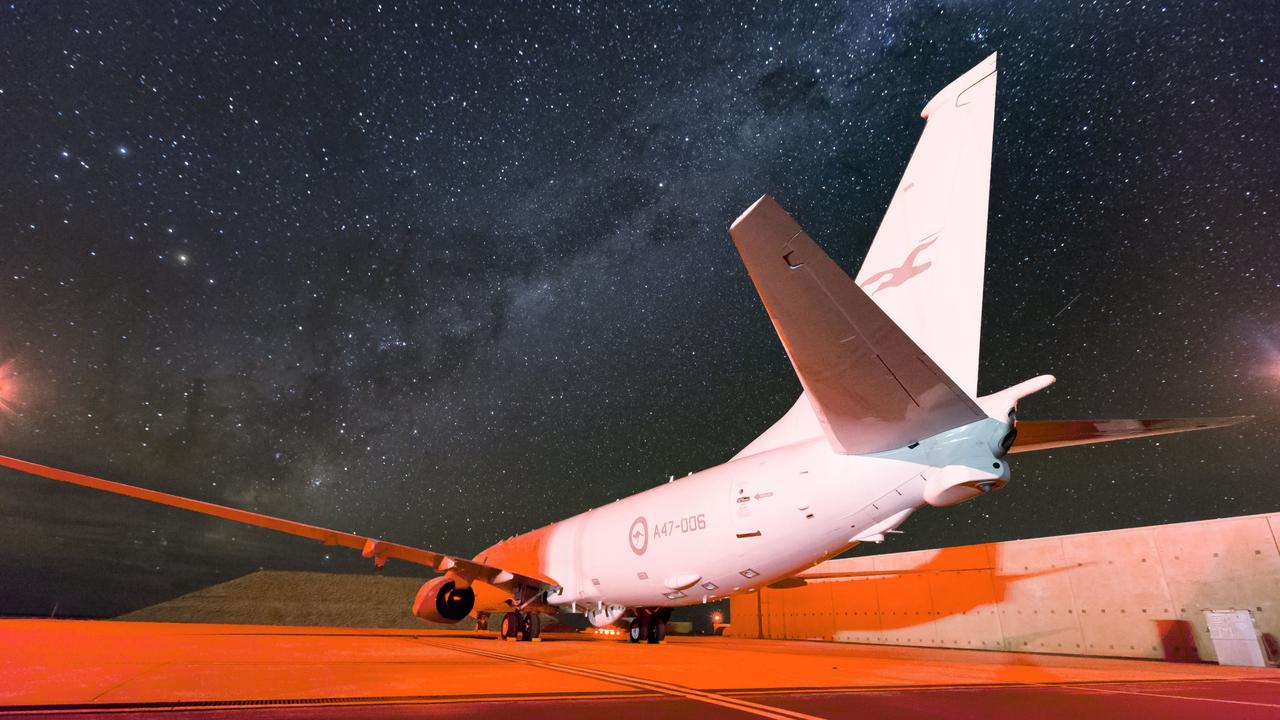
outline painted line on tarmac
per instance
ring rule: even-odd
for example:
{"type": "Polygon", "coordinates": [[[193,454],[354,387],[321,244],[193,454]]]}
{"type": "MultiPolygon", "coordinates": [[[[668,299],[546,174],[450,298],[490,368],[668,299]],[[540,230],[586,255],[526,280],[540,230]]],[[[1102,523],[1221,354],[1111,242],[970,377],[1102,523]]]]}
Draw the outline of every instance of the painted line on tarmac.
{"type": "Polygon", "coordinates": [[[1162,693],[1143,692],[1136,690],[1123,690],[1078,684],[1044,685],[1044,687],[1051,687],[1084,690],[1108,694],[1122,694],[1140,696],[1222,703],[1273,708],[1280,708],[1280,704],[1213,698],[1162,693]]]}
{"type": "Polygon", "coordinates": [[[0,705],[0,717],[81,714],[96,716],[106,714],[152,712],[179,712],[212,710],[305,708],[312,707],[364,707],[390,705],[407,706],[450,704],[472,704],[480,702],[537,702],[575,700],[622,700],[656,698],[663,694],[655,691],[637,691],[632,689],[599,692],[553,693],[514,693],[429,696],[417,695],[393,696],[360,696],[329,698],[275,698],[154,701],[18,705],[0,705]]]}
{"type": "Polygon", "coordinates": [[[114,714],[161,713],[262,709],[373,707],[384,706],[415,706],[453,704],[473,704],[483,702],[554,702],[580,700],[626,700],[660,698],[662,692],[626,690],[622,691],[591,693],[482,694],[445,696],[397,696],[375,697],[255,699],[190,701],[154,701],[134,703],[95,703],[40,705],[0,705],[0,719],[13,717],[40,716],[86,715],[92,717],[114,714]]]}
{"type": "Polygon", "coordinates": [[[470,647],[423,638],[421,641],[438,647],[489,658],[526,665],[656,692],[733,709],[752,714],[777,720],[823,720],[818,717],[679,685],[585,668],[490,650],[470,647]]]}
{"type": "Polygon", "coordinates": [[[1141,680],[1127,679],[1105,680],[1066,680],[1053,682],[983,681],[925,684],[916,683],[873,685],[847,685],[791,686],[744,688],[721,688],[717,691],[730,696],[751,695],[822,693],[851,693],[906,692],[946,690],[1048,688],[1075,686],[1146,685],[1200,683],[1208,684],[1238,682],[1270,682],[1280,684],[1280,680],[1257,680],[1245,678],[1186,678],[1171,680],[1141,680]]]}

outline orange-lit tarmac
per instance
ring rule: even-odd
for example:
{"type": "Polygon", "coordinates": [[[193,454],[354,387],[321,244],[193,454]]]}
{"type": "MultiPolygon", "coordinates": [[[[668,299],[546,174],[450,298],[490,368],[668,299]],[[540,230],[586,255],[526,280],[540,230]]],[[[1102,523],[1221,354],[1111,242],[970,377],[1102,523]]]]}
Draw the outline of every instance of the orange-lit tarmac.
{"type": "Polygon", "coordinates": [[[656,716],[805,718],[874,715],[893,717],[1101,717],[1124,716],[1280,718],[1280,671],[1195,664],[807,642],[675,637],[659,647],[580,635],[550,635],[541,643],[503,643],[489,633],[133,623],[97,621],[0,620],[0,716],[37,713],[44,717],[110,713],[112,717],[174,715],[188,717],[512,717],[609,716],[613,719],[656,716]]]}

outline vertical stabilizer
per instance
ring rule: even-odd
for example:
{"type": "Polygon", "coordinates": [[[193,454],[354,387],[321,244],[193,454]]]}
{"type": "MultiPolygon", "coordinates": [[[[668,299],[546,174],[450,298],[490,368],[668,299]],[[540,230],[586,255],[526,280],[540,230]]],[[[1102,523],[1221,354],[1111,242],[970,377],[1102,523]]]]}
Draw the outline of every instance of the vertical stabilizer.
{"type": "Polygon", "coordinates": [[[992,55],[939,92],[921,112],[927,124],[855,281],[967,395],[976,397],[996,79],[996,55],[992,55]]]}

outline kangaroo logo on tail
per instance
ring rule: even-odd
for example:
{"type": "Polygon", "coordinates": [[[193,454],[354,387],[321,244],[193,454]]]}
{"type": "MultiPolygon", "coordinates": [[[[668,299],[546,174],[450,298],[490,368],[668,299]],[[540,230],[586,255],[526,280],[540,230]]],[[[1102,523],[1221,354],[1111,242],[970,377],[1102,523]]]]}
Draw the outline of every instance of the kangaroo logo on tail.
{"type": "Polygon", "coordinates": [[[875,283],[880,283],[869,294],[873,296],[880,291],[887,288],[899,286],[930,268],[932,264],[930,260],[919,265],[915,264],[917,257],[937,240],[939,236],[935,234],[926,241],[916,246],[908,255],[900,266],[875,273],[862,282],[859,286],[865,289],[875,283]]]}

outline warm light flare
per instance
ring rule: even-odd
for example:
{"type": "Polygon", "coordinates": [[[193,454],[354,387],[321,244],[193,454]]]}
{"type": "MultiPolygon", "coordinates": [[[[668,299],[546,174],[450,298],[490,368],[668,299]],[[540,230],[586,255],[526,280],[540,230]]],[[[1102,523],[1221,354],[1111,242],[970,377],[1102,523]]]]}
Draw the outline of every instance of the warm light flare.
{"type": "Polygon", "coordinates": [[[12,417],[17,415],[16,407],[19,401],[19,385],[14,360],[9,360],[0,365],[0,415],[12,417]]]}
{"type": "Polygon", "coordinates": [[[1274,381],[1280,382],[1280,357],[1269,361],[1264,369],[1264,374],[1274,381]]]}
{"type": "Polygon", "coordinates": [[[1253,367],[1252,371],[1255,376],[1261,378],[1269,384],[1280,384],[1280,338],[1276,337],[1277,332],[1280,328],[1276,328],[1266,335],[1259,338],[1259,343],[1261,352],[1257,364],[1253,367]]]}

